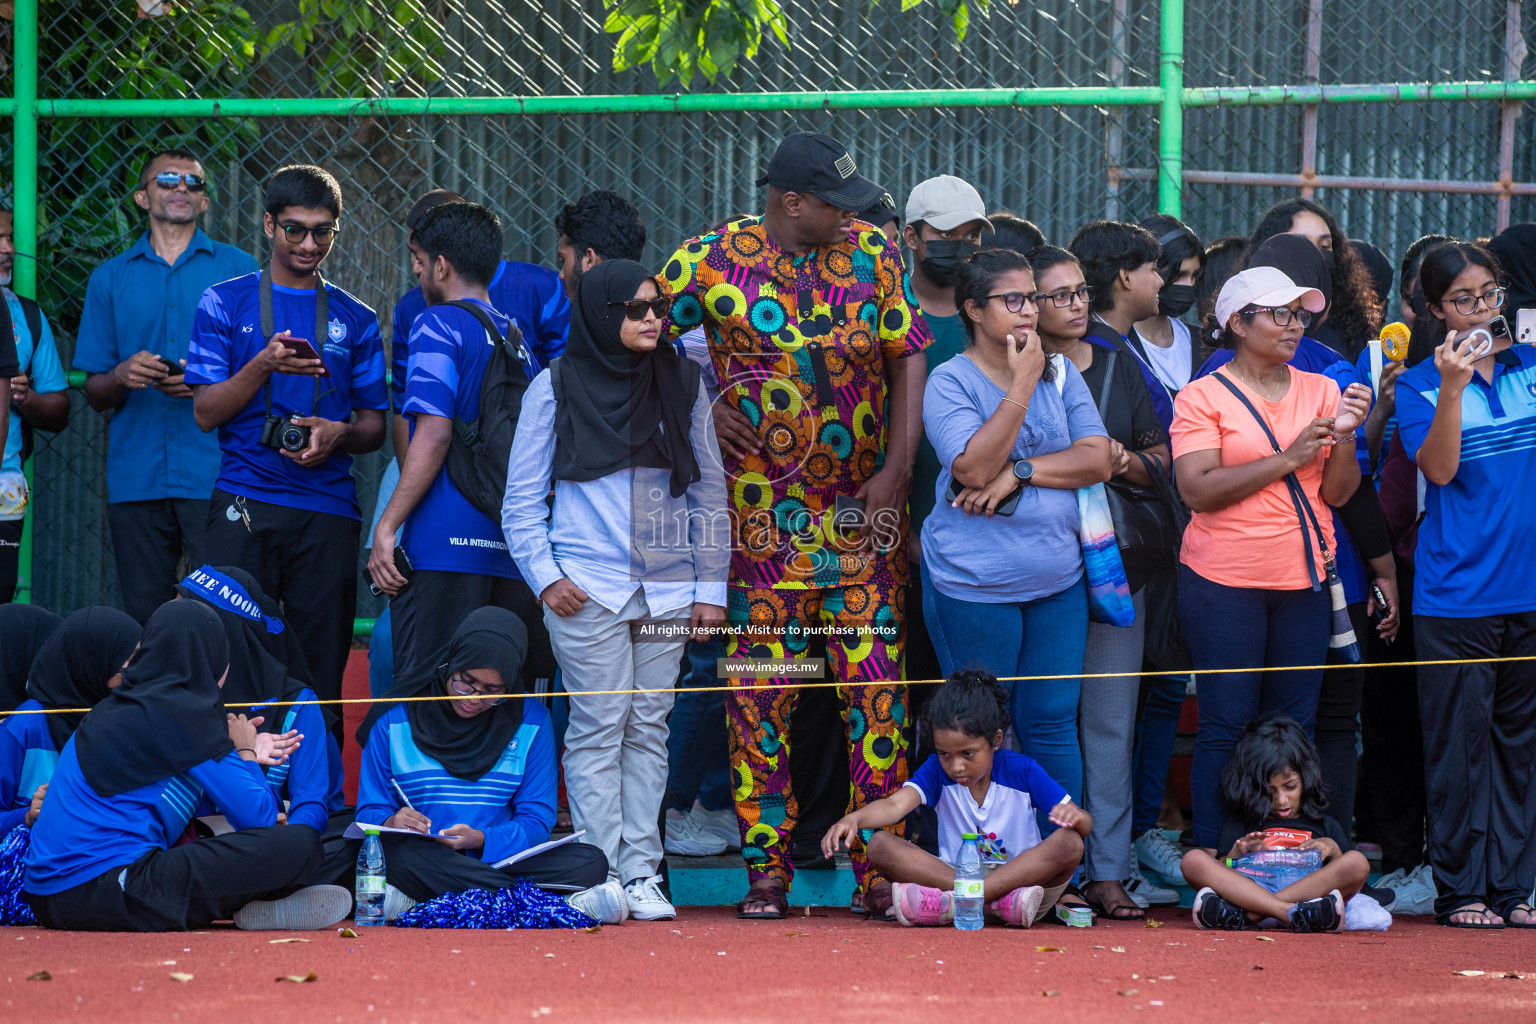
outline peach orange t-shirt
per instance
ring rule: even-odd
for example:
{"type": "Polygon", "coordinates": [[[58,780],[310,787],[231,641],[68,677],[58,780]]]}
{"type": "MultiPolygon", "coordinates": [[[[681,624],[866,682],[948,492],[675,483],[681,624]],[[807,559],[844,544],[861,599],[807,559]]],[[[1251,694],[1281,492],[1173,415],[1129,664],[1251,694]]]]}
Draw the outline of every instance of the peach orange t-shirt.
{"type": "MultiPolygon", "coordinates": [[[[1283,478],[1242,500],[1218,510],[1194,513],[1183,539],[1181,562],[1204,578],[1226,586],[1261,589],[1293,590],[1311,587],[1297,511],[1283,478]]],[[[1242,465],[1275,453],[1253,415],[1213,374],[1190,383],[1178,393],[1170,435],[1174,460],[1196,451],[1220,450],[1222,466],[1242,465]]],[[[1264,418],[1283,449],[1291,444],[1313,418],[1335,416],[1340,398],[1340,387],[1328,377],[1291,368],[1291,385],[1280,402],[1264,398],[1232,374],[1226,373],[1264,418]]],[[[1312,462],[1295,473],[1322,529],[1330,551],[1333,546],[1332,513],[1319,494],[1324,465],[1331,449],[1325,447],[1312,462]]],[[[1322,573],[1322,559],[1309,521],[1315,564],[1322,573]]]]}

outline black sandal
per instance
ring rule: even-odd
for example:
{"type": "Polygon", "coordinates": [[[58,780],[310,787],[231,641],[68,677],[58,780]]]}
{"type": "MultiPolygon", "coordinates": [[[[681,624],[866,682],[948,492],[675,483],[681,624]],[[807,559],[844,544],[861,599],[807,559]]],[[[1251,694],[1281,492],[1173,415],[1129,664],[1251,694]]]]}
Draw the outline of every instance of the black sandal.
{"type": "MultiPolygon", "coordinates": [[[[1122,885],[1119,885],[1121,895],[1127,903],[1110,908],[1107,901],[1094,899],[1088,896],[1086,888],[1081,894],[1083,900],[1096,915],[1112,921],[1136,921],[1145,919],[1147,912],[1133,901],[1122,885]]],[[[1091,888],[1098,882],[1090,882],[1087,888],[1091,888]]]]}
{"type": "Polygon", "coordinates": [[[1436,916],[1437,922],[1446,927],[1477,930],[1501,930],[1506,928],[1506,923],[1460,923],[1450,920],[1453,916],[1464,913],[1485,914],[1496,914],[1486,901],[1475,897],[1466,899],[1454,908],[1436,916]]]}
{"type": "Polygon", "coordinates": [[[787,917],[788,911],[787,891],[779,884],[756,886],[749,889],[747,896],[736,904],[737,915],[739,919],[783,920],[787,917]],[[746,911],[747,905],[753,903],[765,904],[773,909],[753,912],[746,911]]]}
{"type": "Polygon", "coordinates": [[[1536,912],[1525,898],[1516,897],[1505,901],[1498,906],[1494,912],[1504,919],[1505,927],[1517,929],[1536,930],[1536,912]],[[1528,919],[1525,923],[1518,923],[1512,919],[1515,912],[1524,912],[1528,919]]]}

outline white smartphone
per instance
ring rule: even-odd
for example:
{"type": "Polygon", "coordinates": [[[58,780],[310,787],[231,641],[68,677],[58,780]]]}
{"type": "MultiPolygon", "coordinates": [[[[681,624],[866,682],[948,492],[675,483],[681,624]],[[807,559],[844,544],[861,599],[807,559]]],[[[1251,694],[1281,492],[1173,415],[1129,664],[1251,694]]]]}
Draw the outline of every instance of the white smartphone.
{"type": "Polygon", "coordinates": [[[1517,313],[1515,337],[1516,343],[1536,344],[1536,309],[1519,309],[1517,313]]]}

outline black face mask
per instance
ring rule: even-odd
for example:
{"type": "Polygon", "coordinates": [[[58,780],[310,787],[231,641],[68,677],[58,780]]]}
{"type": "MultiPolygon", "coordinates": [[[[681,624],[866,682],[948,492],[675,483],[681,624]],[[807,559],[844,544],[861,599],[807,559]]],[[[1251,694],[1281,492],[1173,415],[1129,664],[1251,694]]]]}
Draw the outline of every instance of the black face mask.
{"type": "Polygon", "coordinates": [[[935,240],[926,242],[924,256],[920,262],[920,266],[923,272],[933,283],[942,287],[953,287],[959,267],[971,254],[980,250],[979,245],[959,240],[935,240]]]}
{"type": "Polygon", "coordinates": [[[1166,285],[1159,293],[1159,314],[1174,319],[1181,317],[1192,307],[1195,301],[1195,288],[1191,285],[1177,285],[1166,285]]]}
{"type": "Polygon", "coordinates": [[[1330,249],[1320,249],[1330,280],[1335,275],[1336,261],[1335,252],[1330,249]]]}

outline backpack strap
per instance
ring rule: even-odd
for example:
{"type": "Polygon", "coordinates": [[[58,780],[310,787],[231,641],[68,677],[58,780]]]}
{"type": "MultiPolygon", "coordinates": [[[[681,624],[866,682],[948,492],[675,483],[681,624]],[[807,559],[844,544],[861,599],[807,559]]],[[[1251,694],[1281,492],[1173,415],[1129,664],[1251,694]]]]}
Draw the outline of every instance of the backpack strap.
{"type": "MultiPolygon", "coordinates": [[[[1333,568],[1331,555],[1327,550],[1320,524],[1294,472],[1288,472],[1284,478],[1302,530],[1305,555],[1313,591],[1320,590],[1323,577],[1319,575],[1313,554],[1311,537],[1308,526],[1310,520],[1311,529],[1315,531],[1326,569],[1331,573],[1333,568]]],[[[1284,451],[1266,421],[1249,400],[1225,374],[1218,371],[1211,374],[1238,399],[1261,427],[1275,454],[1280,454],[1284,451]]]]}
{"type": "Polygon", "coordinates": [[[513,320],[508,316],[508,329],[505,336],[482,306],[469,300],[451,300],[442,304],[455,307],[471,313],[482,325],[488,334],[506,346],[508,354],[518,359],[520,365],[527,366],[527,354],[523,347],[521,331],[513,320]]]}
{"type": "MultiPolygon", "coordinates": [[[[42,315],[40,306],[36,301],[17,295],[18,299],[23,311],[25,320],[33,342],[33,352],[34,356],[41,341],[42,331],[42,315]]],[[[21,370],[25,373],[30,367],[31,359],[26,367],[21,370]]]]}

